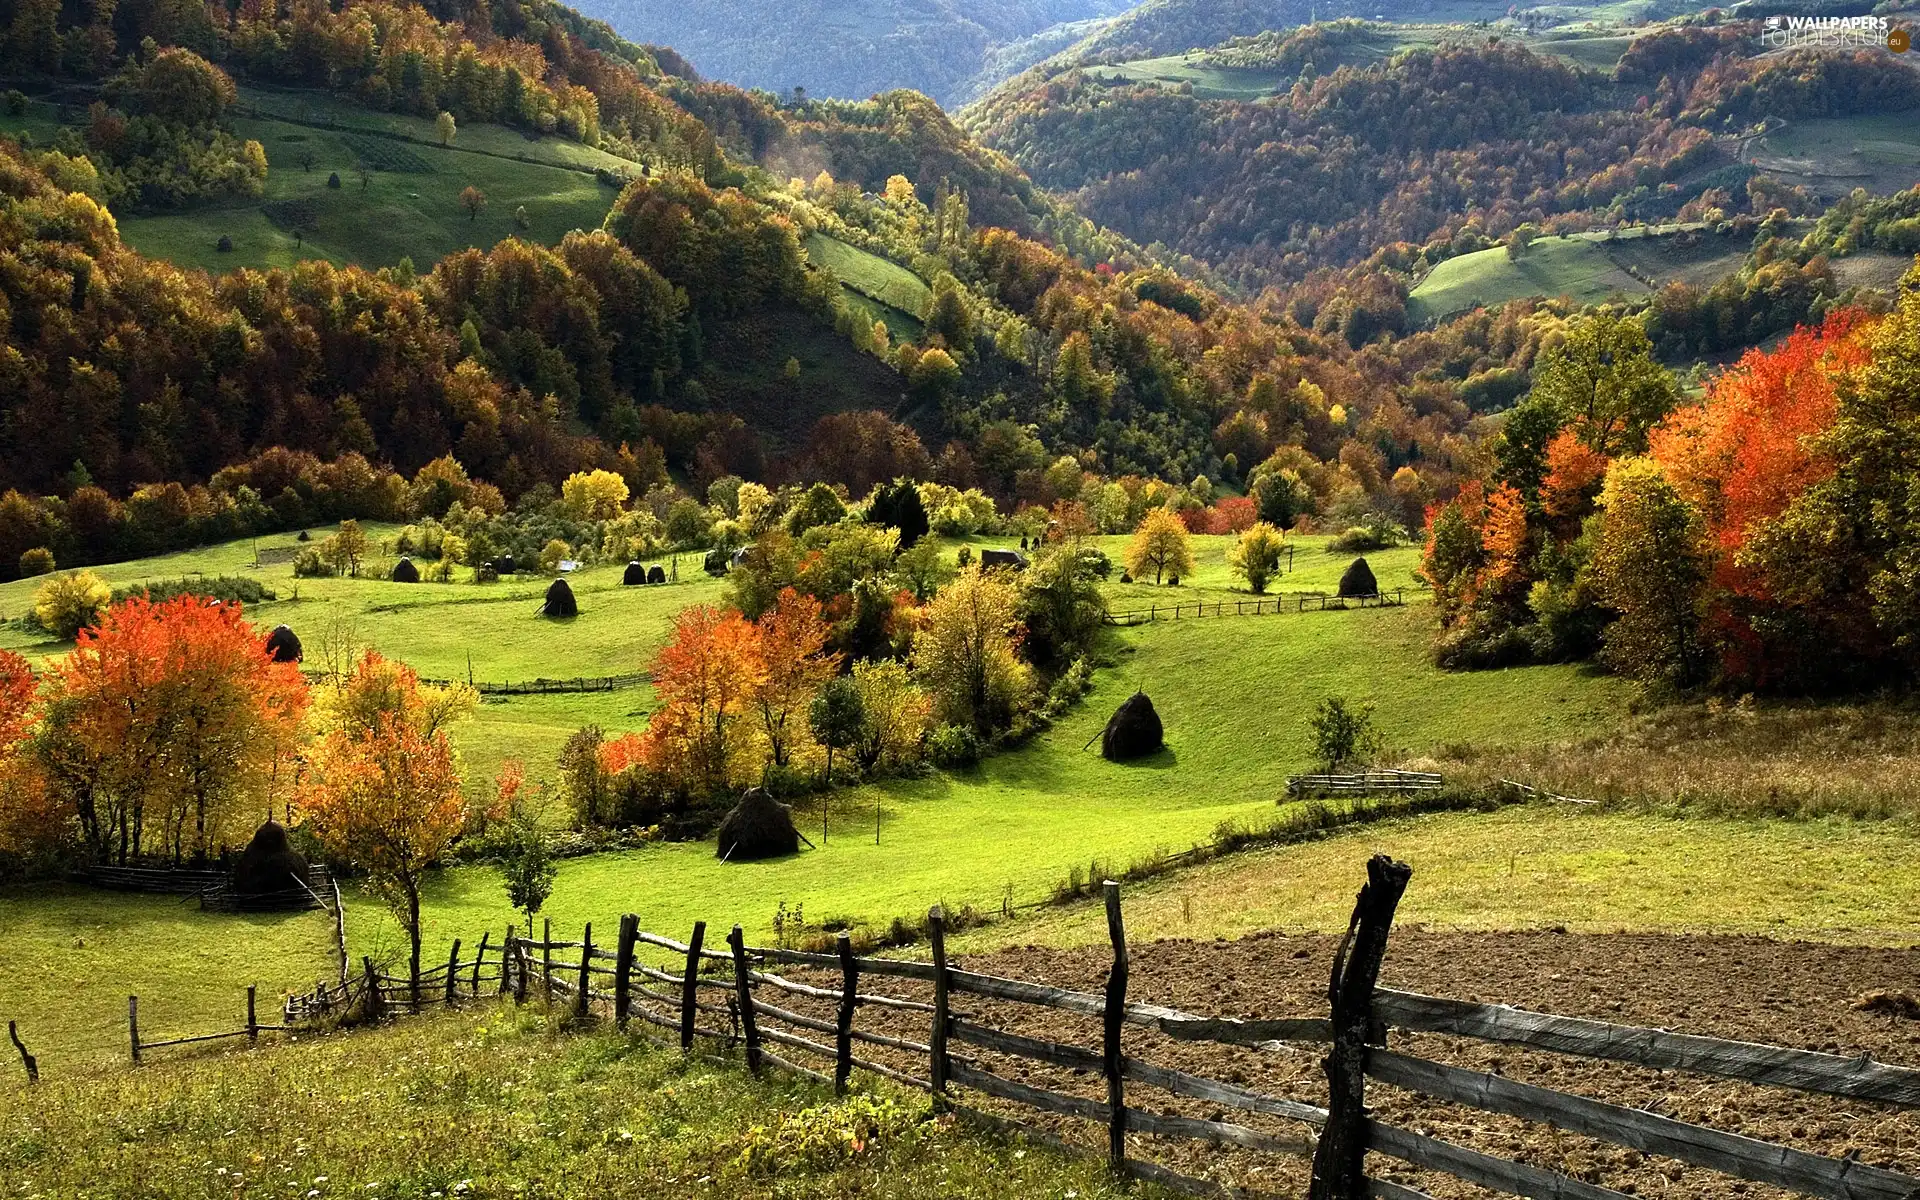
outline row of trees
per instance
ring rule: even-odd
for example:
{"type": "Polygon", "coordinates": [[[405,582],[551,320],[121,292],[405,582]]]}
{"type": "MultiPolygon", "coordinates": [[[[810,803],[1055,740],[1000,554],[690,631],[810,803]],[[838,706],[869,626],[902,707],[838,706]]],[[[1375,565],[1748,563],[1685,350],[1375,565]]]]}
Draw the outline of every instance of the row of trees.
{"type": "Polygon", "coordinates": [[[1619,671],[1653,684],[1803,691],[1849,690],[1913,676],[1918,528],[1910,517],[1920,478],[1920,419],[1913,406],[1920,324],[1919,268],[1904,279],[1897,307],[1884,318],[1846,309],[1766,350],[1753,350],[1716,379],[1699,402],[1684,405],[1633,344],[1637,329],[1597,324],[1582,345],[1614,347],[1602,370],[1581,376],[1573,353],[1515,414],[1497,444],[1498,472],[1432,512],[1425,567],[1447,629],[1438,645],[1442,662],[1470,665],[1528,657],[1580,657],[1595,651],[1619,671]],[[1580,408],[1574,396],[1601,398],[1598,407],[1580,408]]]}

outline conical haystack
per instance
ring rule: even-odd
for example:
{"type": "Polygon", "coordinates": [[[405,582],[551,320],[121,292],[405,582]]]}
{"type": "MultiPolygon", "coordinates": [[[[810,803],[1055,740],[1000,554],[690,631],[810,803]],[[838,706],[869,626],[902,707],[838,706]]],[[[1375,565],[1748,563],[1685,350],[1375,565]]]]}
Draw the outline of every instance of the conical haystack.
{"type": "Polygon", "coordinates": [[[419,583],[420,575],[416,566],[409,557],[402,556],[393,567],[390,578],[393,582],[406,583],[419,583]]]}
{"type": "Polygon", "coordinates": [[[303,659],[303,649],[301,641],[288,625],[282,624],[275,627],[268,636],[265,643],[266,652],[272,661],[283,663],[290,662],[297,663],[303,659]]]}
{"type": "Polygon", "coordinates": [[[735,862],[771,858],[797,853],[799,836],[788,808],[773,800],[762,788],[751,788],[726,816],[719,829],[716,857],[735,862]]]}
{"type": "Polygon", "coordinates": [[[234,893],[243,897],[255,897],[302,890],[308,884],[309,864],[292,846],[285,827],[269,819],[256,832],[234,869],[232,885],[234,893]]]}
{"type": "Polygon", "coordinates": [[[1338,596],[1344,598],[1352,597],[1373,596],[1379,594],[1377,581],[1366,559],[1362,557],[1355,560],[1344,572],[1339,583],[1338,596]]]}
{"type": "Polygon", "coordinates": [[[564,578],[555,578],[549,588],[541,611],[543,616],[567,618],[578,616],[577,602],[571,588],[564,578]]]}
{"type": "Polygon", "coordinates": [[[1102,756],[1110,760],[1121,761],[1147,756],[1160,750],[1165,743],[1162,723],[1150,699],[1142,692],[1137,691],[1118,707],[1107,724],[1102,735],[1102,756]]]}
{"type": "Polygon", "coordinates": [[[645,565],[636,560],[628,563],[624,570],[623,577],[623,586],[644,585],[647,581],[647,571],[645,565]]]}

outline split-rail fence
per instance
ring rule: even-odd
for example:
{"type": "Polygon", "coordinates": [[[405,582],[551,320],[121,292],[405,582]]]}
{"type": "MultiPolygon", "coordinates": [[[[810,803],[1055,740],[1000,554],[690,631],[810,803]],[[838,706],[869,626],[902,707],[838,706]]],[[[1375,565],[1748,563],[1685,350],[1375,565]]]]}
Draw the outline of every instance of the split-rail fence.
{"type": "Polygon", "coordinates": [[[513,929],[497,944],[488,933],[465,959],[460,944],[418,980],[386,973],[366,959],[353,977],[286,1000],[282,1026],[296,1029],[340,1014],[414,1010],[488,993],[564,1006],[578,1017],[606,1013],[619,1028],[642,1027],[689,1053],[702,1040],[741,1048],[750,1071],[784,1068],[843,1091],[856,1069],[929,1094],[936,1109],[1073,1148],[1058,1128],[1087,1122],[1103,1131],[1107,1158],[1116,1172],[1196,1195],[1252,1200],[1265,1194],[1193,1176],[1139,1156],[1149,1137],[1194,1141],[1255,1156],[1282,1155],[1310,1163],[1309,1200],[1423,1200],[1422,1172],[1449,1176],[1492,1191],[1543,1200],[1626,1200],[1627,1193],[1535,1163],[1518,1162],[1383,1122],[1367,1106],[1368,1085],[1374,1082],[1468,1109],[1536,1123],[1798,1194],[1834,1200],[1920,1200],[1920,1177],[1846,1158],[1833,1158],[1592,1098],[1414,1056],[1390,1046],[1392,1031],[1447,1035],[1556,1054],[1671,1070],[1902,1109],[1920,1109],[1920,1070],[1837,1055],[1643,1028],[1395,990],[1378,985],[1394,915],[1412,871],[1377,855],[1333,962],[1324,1012],[1256,1019],[1205,1016],[1163,1007],[1129,995],[1129,957],[1118,883],[1103,888],[1112,958],[1104,988],[1086,992],[959,968],[948,961],[943,910],[929,912],[930,962],[856,955],[844,933],[831,953],[746,945],[740,925],[711,948],[701,921],[684,941],[641,929],[636,915],[623,915],[610,943],[598,942],[590,925],[576,942],[525,938],[513,929]],[[1128,1050],[1146,1035],[1228,1053],[1278,1053],[1306,1043],[1325,1046],[1324,1084],[1308,1098],[1280,1095],[1153,1062],[1128,1050]],[[1004,1012],[1053,1010],[1099,1021],[1098,1041],[1074,1045],[1004,1028],[973,1010],[981,1004],[1004,1012]],[[1034,1067],[1066,1075],[1083,1095],[1017,1078],[1034,1067]],[[1171,1096],[1199,1102],[1205,1117],[1169,1114],[1171,1096]],[[1044,1129],[1021,1117],[1046,1113],[1044,1129]]]}
{"type": "Polygon", "coordinates": [[[1276,615],[1287,612],[1302,613],[1309,610],[1344,609],[1350,607],[1388,607],[1405,605],[1403,588],[1366,595],[1343,597],[1321,593],[1307,593],[1233,601],[1231,605],[1224,601],[1199,601],[1169,605],[1152,605],[1148,608],[1108,613],[1107,624],[1128,627],[1161,621],[1214,617],[1276,615]]]}

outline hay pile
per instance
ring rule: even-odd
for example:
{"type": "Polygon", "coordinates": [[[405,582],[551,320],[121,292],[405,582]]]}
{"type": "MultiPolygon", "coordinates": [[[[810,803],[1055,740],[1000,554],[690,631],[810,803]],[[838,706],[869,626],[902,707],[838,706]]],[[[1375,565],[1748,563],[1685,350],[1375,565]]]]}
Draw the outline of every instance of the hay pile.
{"type": "Polygon", "coordinates": [[[517,569],[514,557],[510,554],[503,554],[493,560],[492,565],[496,573],[503,576],[515,574],[517,569]]]}
{"type": "Polygon", "coordinates": [[[719,828],[716,856],[726,861],[749,861],[783,856],[797,852],[800,838],[789,809],[773,800],[762,788],[751,788],[727,815],[719,828]]]}
{"type": "Polygon", "coordinates": [[[564,578],[556,578],[549,587],[541,611],[542,615],[552,618],[570,618],[578,615],[577,603],[570,586],[564,578]]]}
{"type": "Polygon", "coordinates": [[[667,574],[664,568],[658,564],[653,564],[647,570],[647,584],[663,584],[667,582],[667,574]]]}
{"type": "Polygon", "coordinates": [[[1378,594],[1378,583],[1366,559],[1362,557],[1355,560],[1342,575],[1338,587],[1338,596],[1342,598],[1361,597],[1370,597],[1378,594]]]}
{"type": "Polygon", "coordinates": [[[393,582],[402,583],[417,583],[421,580],[418,569],[409,557],[403,555],[396,563],[391,572],[390,578],[393,582]]]}
{"type": "Polygon", "coordinates": [[[286,624],[280,624],[273,629],[266,640],[265,649],[271,660],[278,663],[299,662],[303,659],[303,648],[300,640],[286,624]]]}
{"type": "Polygon", "coordinates": [[[309,879],[309,863],[292,847],[285,827],[269,819],[256,832],[234,869],[232,887],[237,896],[256,897],[304,889],[309,879]]]}
{"type": "Polygon", "coordinates": [[[625,568],[623,575],[623,586],[643,585],[647,583],[647,571],[645,565],[635,559],[629,562],[625,568]]]}
{"type": "Polygon", "coordinates": [[[1113,761],[1123,761],[1150,755],[1160,750],[1165,743],[1162,723],[1150,699],[1142,692],[1137,691],[1119,706],[1108,722],[1101,736],[1103,757],[1113,761]]]}

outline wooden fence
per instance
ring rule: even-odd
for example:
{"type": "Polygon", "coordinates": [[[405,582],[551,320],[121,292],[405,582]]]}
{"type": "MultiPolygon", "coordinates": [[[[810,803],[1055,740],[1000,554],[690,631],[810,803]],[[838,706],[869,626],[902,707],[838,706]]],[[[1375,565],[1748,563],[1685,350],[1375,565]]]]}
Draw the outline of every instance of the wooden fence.
{"type": "Polygon", "coordinates": [[[1920,1070],[1840,1056],[1639,1028],[1391,990],[1377,986],[1394,914],[1412,872],[1401,864],[1376,856],[1331,970],[1328,1011],[1254,1020],[1190,1014],[1132,998],[1119,885],[1103,886],[1112,959],[1102,991],[1086,992],[961,969],[948,963],[943,910],[929,912],[930,962],[855,956],[844,933],[832,953],[749,946],[735,925],[719,949],[706,946],[706,925],[697,922],[685,941],[641,930],[634,914],[623,916],[610,946],[595,942],[591,925],[578,941],[530,940],[510,930],[489,959],[488,934],[471,960],[460,959],[460,944],[415,987],[366,963],[358,978],[288,1000],[284,1020],[291,1026],[370,1001],[379,1008],[415,1008],[485,993],[564,1004],[578,1017],[605,1010],[619,1027],[647,1026],[688,1052],[702,1039],[742,1048],[751,1071],[779,1066],[843,1090],[856,1069],[930,1093],[936,1108],[1061,1144],[1059,1136],[1019,1119],[1032,1112],[1100,1127],[1114,1171],[1201,1196],[1252,1196],[1135,1155],[1151,1136],[1311,1162],[1311,1200],[1423,1200],[1425,1191],[1366,1174],[1369,1153],[1512,1195],[1575,1200],[1623,1200],[1624,1193],[1544,1167],[1515,1162],[1375,1120],[1366,1105],[1370,1080],[1452,1104],[1534,1122],[1790,1191],[1831,1200],[1916,1200],[1920,1177],[1804,1151],[1391,1050],[1389,1030],[1433,1033],[1791,1089],[1875,1104],[1920,1108],[1920,1070]],[[1129,1051],[1127,1032],[1234,1053],[1264,1053],[1300,1043],[1326,1044],[1324,1105],[1162,1065],[1129,1051]],[[982,1003],[1005,1011],[1055,1010],[1099,1021],[1098,1040],[1081,1046],[1020,1033],[971,1010],[982,1003]],[[1034,1067],[1097,1083],[1099,1099],[1019,1078],[1034,1067]],[[1199,1102],[1204,1118],[1167,1112],[1172,1096],[1199,1102]]]}
{"type": "MultiPolygon", "coordinates": [[[[490,682],[486,681],[421,678],[420,683],[441,687],[456,683],[466,684],[482,695],[506,695],[564,694],[619,691],[636,687],[652,682],[652,673],[643,671],[607,676],[552,679],[542,677],[529,681],[490,682]]],[[[324,671],[304,672],[312,679],[324,678],[324,671]]]]}
{"type": "Polygon", "coordinates": [[[283,911],[307,908],[330,909],[329,894],[337,904],[339,892],[328,867],[317,864],[310,866],[306,881],[290,878],[288,888],[272,893],[240,896],[232,890],[229,870],[139,866],[92,865],[76,871],[73,879],[103,889],[178,896],[199,901],[203,910],[224,912],[283,911]]]}
{"type": "Polygon", "coordinates": [[[1393,769],[1382,769],[1346,774],[1307,774],[1288,777],[1286,787],[1289,796],[1366,796],[1437,791],[1443,787],[1443,777],[1437,773],[1408,771],[1393,769]]]}
{"type": "Polygon", "coordinates": [[[137,1065],[143,1061],[143,1052],[166,1047],[213,1042],[244,1037],[251,1043],[256,1042],[260,1033],[285,1031],[294,1027],[289,1021],[278,1024],[260,1024],[257,1019],[255,986],[249,985],[245,990],[245,1022],[241,1029],[204,1034],[180,1036],[161,1039],[143,1039],[140,1030],[140,1017],[138,995],[128,995],[128,1031],[132,1063],[137,1065]]]}
{"type": "Polygon", "coordinates": [[[1128,627],[1159,621],[1210,617],[1274,615],[1289,611],[1299,613],[1311,610],[1344,609],[1348,607],[1386,607],[1404,605],[1404,588],[1362,596],[1341,597],[1318,593],[1310,593],[1243,600],[1183,603],[1170,606],[1152,605],[1148,609],[1108,613],[1107,624],[1128,627]]]}

